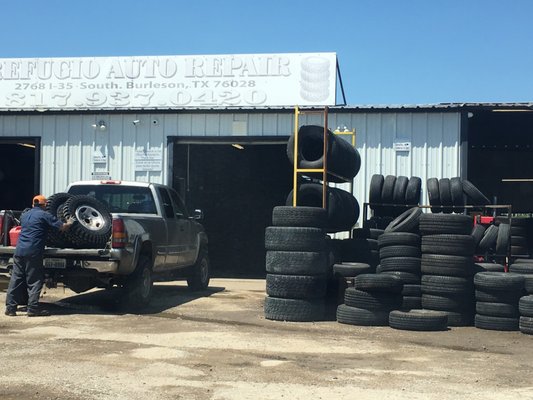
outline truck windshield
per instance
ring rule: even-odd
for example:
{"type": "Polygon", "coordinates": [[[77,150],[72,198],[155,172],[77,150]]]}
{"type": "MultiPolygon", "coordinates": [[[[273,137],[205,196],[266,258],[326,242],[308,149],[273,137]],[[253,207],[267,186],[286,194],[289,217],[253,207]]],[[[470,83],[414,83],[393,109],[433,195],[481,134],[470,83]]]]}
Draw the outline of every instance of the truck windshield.
{"type": "Polygon", "coordinates": [[[119,213],[157,214],[156,208],[152,193],[149,188],[145,187],[124,186],[116,185],[77,185],[70,187],[68,193],[75,195],[87,195],[92,196],[99,200],[109,207],[110,212],[119,213]]]}

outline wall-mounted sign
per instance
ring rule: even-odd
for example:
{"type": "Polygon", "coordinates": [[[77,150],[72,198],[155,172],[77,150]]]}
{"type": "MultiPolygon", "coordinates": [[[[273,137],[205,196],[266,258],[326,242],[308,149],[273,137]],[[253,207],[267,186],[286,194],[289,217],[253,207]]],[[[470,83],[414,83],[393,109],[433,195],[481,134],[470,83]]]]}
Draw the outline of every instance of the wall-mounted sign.
{"type": "Polygon", "coordinates": [[[300,105],[334,105],[336,96],[336,53],[288,53],[282,54],[205,55],[179,56],[64,58],[0,59],[0,110],[115,109],[146,108],[188,108],[289,106],[300,105]]]}
{"type": "Polygon", "coordinates": [[[107,156],[104,151],[103,151],[100,149],[93,151],[93,163],[98,164],[107,163],[107,156]]]}
{"type": "Polygon", "coordinates": [[[163,158],[162,149],[158,148],[156,149],[146,150],[140,149],[135,151],[135,171],[162,171],[162,162],[163,158]]]}
{"type": "Polygon", "coordinates": [[[398,152],[399,151],[406,152],[410,152],[411,150],[411,142],[408,140],[398,139],[393,142],[393,149],[398,152]]]}
{"type": "Polygon", "coordinates": [[[111,180],[111,177],[109,171],[101,171],[97,172],[92,172],[91,175],[91,179],[94,180],[111,180]]]}

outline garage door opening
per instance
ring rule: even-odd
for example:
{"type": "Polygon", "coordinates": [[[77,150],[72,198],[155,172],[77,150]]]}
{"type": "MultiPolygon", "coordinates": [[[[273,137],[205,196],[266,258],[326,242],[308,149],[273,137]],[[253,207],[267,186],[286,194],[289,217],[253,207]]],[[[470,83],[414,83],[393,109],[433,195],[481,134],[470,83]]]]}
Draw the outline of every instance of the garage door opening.
{"type": "Polygon", "coordinates": [[[498,204],[511,204],[513,213],[533,213],[533,112],[475,111],[468,124],[468,142],[469,146],[468,159],[468,178],[486,195],[491,199],[496,199],[498,204]]]}
{"type": "Polygon", "coordinates": [[[39,190],[39,179],[38,160],[39,152],[38,139],[19,138],[21,139],[0,139],[0,209],[20,210],[31,206],[31,199],[39,190]]]}
{"type": "Polygon", "coordinates": [[[229,141],[221,143],[184,142],[175,142],[173,146],[173,187],[181,194],[189,208],[200,208],[204,213],[203,223],[209,238],[209,251],[214,276],[223,277],[265,277],[264,231],[270,225],[273,206],[283,205],[292,187],[292,166],[289,162],[286,153],[286,140],[278,138],[274,141],[258,142],[239,142],[229,141]]]}

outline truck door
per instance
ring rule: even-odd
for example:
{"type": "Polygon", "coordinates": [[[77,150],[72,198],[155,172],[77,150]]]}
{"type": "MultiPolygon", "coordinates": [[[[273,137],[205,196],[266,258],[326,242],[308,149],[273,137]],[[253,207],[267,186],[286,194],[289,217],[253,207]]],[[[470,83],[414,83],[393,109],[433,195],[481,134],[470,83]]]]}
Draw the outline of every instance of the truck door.
{"type": "Polygon", "coordinates": [[[162,207],[163,215],[166,221],[167,230],[166,259],[166,268],[171,268],[184,263],[185,254],[187,247],[187,232],[188,220],[178,217],[178,213],[174,209],[170,195],[167,189],[163,187],[159,187],[157,188],[162,207]]]}
{"type": "Polygon", "coordinates": [[[185,231],[185,234],[183,238],[183,243],[186,247],[183,256],[183,260],[184,265],[191,265],[195,262],[196,258],[197,250],[196,235],[193,231],[192,225],[193,223],[190,218],[186,208],[183,202],[175,190],[169,189],[174,209],[176,213],[176,218],[183,221],[183,227],[185,231]]]}

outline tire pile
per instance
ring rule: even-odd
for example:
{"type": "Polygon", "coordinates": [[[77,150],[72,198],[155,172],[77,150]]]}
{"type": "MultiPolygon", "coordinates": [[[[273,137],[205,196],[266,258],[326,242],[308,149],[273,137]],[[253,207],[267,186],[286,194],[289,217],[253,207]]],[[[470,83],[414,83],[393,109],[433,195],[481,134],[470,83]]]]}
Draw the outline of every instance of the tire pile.
{"type": "Polygon", "coordinates": [[[485,257],[490,256],[507,256],[510,243],[510,232],[511,228],[509,224],[504,222],[494,221],[497,222],[486,227],[480,224],[476,224],[473,229],[471,234],[474,239],[475,253],[484,255],[485,257]]]}
{"type": "Polygon", "coordinates": [[[519,300],[523,293],[524,289],[524,277],[516,273],[494,272],[487,271],[478,273],[474,277],[476,304],[475,326],[480,329],[513,331],[519,329],[519,300]]]}
{"type": "Polygon", "coordinates": [[[57,193],[50,196],[47,200],[45,210],[58,218],[61,222],[66,222],[69,218],[73,218],[75,222],[68,230],[64,231],[50,230],[47,238],[46,245],[51,247],[66,248],[104,248],[110,240],[112,227],[112,217],[107,207],[101,202],[92,196],[80,195],[72,195],[68,193],[57,193]]]}
{"type": "Polygon", "coordinates": [[[399,278],[403,286],[401,294],[402,298],[398,308],[405,311],[421,308],[421,289],[420,285],[421,275],[421,269],[419,223],[419,218],[422,213],[419,208],[415,207],[406,211],[391,222],[385,231],[378,239],[380,263],[376,273],[393,275],[399,278]]]}
{"type": "Polygon", "coordinates": [[[448,326],[465,326],[472,325],[474,310],[473,268],[474,240],[470,233],[472,229],[473,219],[467,215],[438,213],[440,214],[425,214],[421,216],[420,221],[422,259],[421,269],[422,273],[421,287],[422,291],[422,308],[444,312],[448,315],[448,326]]]}
{"type": "Polygon", "coordinates": [[[411,207],[419,205],[421,192],[421,179],[418,177],[411,177],[388,175],[374,174],[371,179],[369,194],[369,199],[370,207],[373,211],[373,215],[369,221],[369,226],[380,229],[385,229],[393,219],[404,212],[411,207]]]}
{"type": "Polygon", "coordinates": [[[511,254],[513,257],[530,258],[533,254],[533,218],[512,218],[511,223],[511,254]]]}
{"type": "MultiPolygon", "coordinates": [[[[298,185],[297,206],[293,208],[293,191],[288,195],[285,206],[274,207],[272,218],[272,226],[266,228],[265,234],[266,262],[266,289],[267,295],[264,306],[265,318],[273,320],[296,321],[313,321],[325,319],[325,299],[328,283],[328,272],[334,261],[330,255],[333,251],[331,242],[325,234],[351,230],[359,217],[359,204],[352,194],[339,188],[326,187],[326,208],[322,209],[323,184],[310,182],[298,185]]],[[[328,144],[328,182],[346,182],[352,180],[357,174],[360,168],[361,160],[358,152],[350,143],[327,130],[326,137],[328,144]]],[[[298,169],[322,169],[324,161],[324,127],[313,125],[303,125],[298,130],[298,169]]],[[[291,164],[295,164],[295,137],[291,136],[287,145],[287,154],[291,164]]],[[[318,179],[324,178],[321,173],[305,173],[308,177],[318,179]]]]}
{"type": "Polygon", "coordinates": [[[509,266],[509,272],[522,275],[524,279],[524,291],[525,295],[519,301],[519,314],[520,312],[519,328],[522,333],[529,334],[533,334],[533,314],[532,310],[533,292],[533,260],[523,259],[517,259],[514,263],[509,266]]]}

